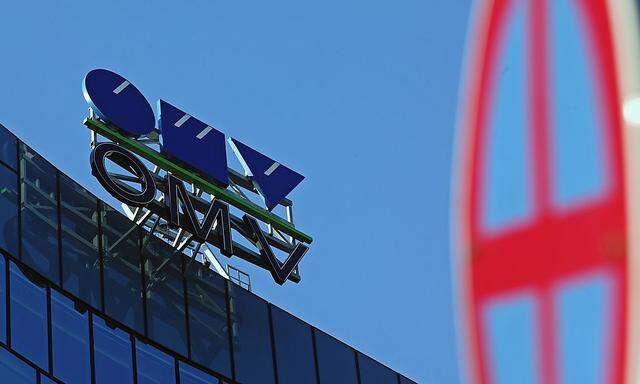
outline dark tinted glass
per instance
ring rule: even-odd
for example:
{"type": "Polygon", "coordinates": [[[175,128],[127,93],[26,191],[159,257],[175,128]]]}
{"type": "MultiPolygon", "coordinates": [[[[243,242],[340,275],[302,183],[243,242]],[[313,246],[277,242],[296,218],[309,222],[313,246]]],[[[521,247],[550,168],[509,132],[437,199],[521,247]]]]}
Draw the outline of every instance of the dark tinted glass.
{"type": "Polygon", "coordinates": [[[3,126],[0,123],[0,160],[15,170],[17,169],[17,141],[16,137],[3,126]]]}
{"type": "Polygon", "coordinates": [[[6,343],[7,320],[6,317],[6,282],[6,262],[4,256],[0,255],[0,341],[6,343]]]}
{"type": "Polygon", "coordinates": [[[316,346],[320,384],[357,384],[356,357],[354,350],[341,342],[319,330],[315,330],[316,346]]]}
{"type": "Polygon", "coordinates": [[[11,300],[10,314],[11,320],[10,324],[12,348],[43,369],[48,370],[48,335],[47,312],[47,298],[46,289],[35,284],[23,274],[16,264],[10,263],[10,286],[11,300]]]}
{"type": "Polygon", "coordinates": [[[146,235],[143,244],[143,258],[145,265],[145,282],[147,289],[146,295],[147,315],[147,330],[149,338],[185,356],[187,355],[187,341],[184,284],[182,272],[182,254],[175,254],[172,247],[154,235],[146,235]]]}
{"type": "Polygon", "coordinates": [[[21,384],[32,384],[36,383],[36,371],[24,362],[0,346],[0,377],[2,383],[21,384]]]}
{"type": "Polygon", "coordinates": [[[17,174],[0,164],[0,247],[15,256],[18,255],[18,190],[17,186],[18,184],[17,174]]]}
{"type": "Polygon", "coordinates": [[[316,383],[316,378],[312,335],[310,326],[275,306],[271,306],[272,310],[273,329],[277,362],[278,376],[279,384],[316,383]]]}
{"type": "Polygon", "coordinates": [[[137,375],[137,384],[170,384],[175,383],[175,363],[173,358],[157,349],[136,339],[136,353],[137,375]]]}
{"type": "Polygon", "coordinates": [[[216,384],[220,383],[218,379],[184,363],[180,363],[180,384],[216,384]]]}
{"type": "Polygon", "coordinates": [[[415,384],[417,383],[401,375],[399,376],[400,380],[400,384],[415,384]]]}
{"type": "Polygon", "coordinates": [[[51,295],[51,308],[53,359],[53,372],[55,376],[68,384],[80,384],[89,383],[91,379],[90,367],[89,325],[87,312],[81,313],[74,307],[74,302],[56,291],[52,290],[51,295]]]}
{"type": "Polygon", "coordinates": [[[104,253],[104,305],[106,313],[115,319],[144,334],[144,327],[141,265],[139,247],[139,229],[134,223],[114,209],[103,204],[102,217],[102,226],[104,253]]]}
{"type": "Polygon", "coordinates": [[[65,290],[73,294],[96,308],[100,308],[100,267],[98,247],[98,206],[97,199],[76,183],[64,175],[60,175],[61,227],[63,286],[65,290]]]}
{"type": "Polygon", "coordinates": [[[234,357],[236,372],[236,379],[242,383],[251,384],[263,384],[275,383],[275,379],[269,322],[268,303],[244,289],[234,284],[230,284],[230,291],[232,312],[234,357]]]}
{"type": "Polygon", "coordinates": [[[227,376],[231,376],[228,330],[227,321],[227,311],[225,287],[226,281],[215,272],[194,262],[187,270],[188,276],[187,280],[189,309],[189,317],[192,359],[197,362],[227,376]]]}
{"type": "Polygon", "coordinates": [[[397,374],[390,369],[365,355],[358,353],[358,356],[361,384],[397,384],[397,374]]]}
{"type": "Polygon", "coordinates": [[[40,384],[57,384],[55,381],[46,376],[42,374],[40,376],[40,384]]]}
{"type": "Polygon", "coordinates": [[[94,344],[96,384],[111,384],[113,383],[124,384],[133,382],[132,351],[129,335],[121,330],[112,328],[106,324],[104,320],[96,316],[93,316],[93,326],[94,344]]]}
{"type": "Polygon", "coordinates": [[[21,259],[28,265],[52,281],[59,283],[58,232],[56,169],[27,146],[22,143],[20,161],[21,183],[21,216],[22,250],[21,259]]]}

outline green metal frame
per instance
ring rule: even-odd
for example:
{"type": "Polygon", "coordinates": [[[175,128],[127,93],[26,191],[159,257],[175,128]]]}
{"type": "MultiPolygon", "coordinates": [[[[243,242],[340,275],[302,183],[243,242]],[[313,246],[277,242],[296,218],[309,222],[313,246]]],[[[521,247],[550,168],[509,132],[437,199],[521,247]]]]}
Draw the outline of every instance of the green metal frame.
{"type": "Polygon", "coordinates": [[[265,209],[225,189],[221,188],[206,180],[195,172],[189,171],[166,158],[156,151],[122,134],[100,121],[88,118],[82,121],[88,128],[101,135],[124,147],[154,164],[180,178],[185,181],[192,183],[198,188],[243,211],[287,234],[298,240],[309,244],[313,241],[312,237],[297,229],[290,223],[265,209]]]}

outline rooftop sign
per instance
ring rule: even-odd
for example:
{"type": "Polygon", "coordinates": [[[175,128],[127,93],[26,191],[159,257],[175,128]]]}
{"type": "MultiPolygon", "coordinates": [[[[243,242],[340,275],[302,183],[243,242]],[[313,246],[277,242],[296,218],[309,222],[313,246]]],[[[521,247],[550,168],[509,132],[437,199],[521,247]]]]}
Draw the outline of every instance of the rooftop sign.
{"type": "Polygon", "coordinates": [[[151,106],[139,90],[122,76],[104,69],[96,69],[86,75],[83,86],[83,92],[92,112],[84,124],[93,131],[91,160],[92,172],[109,193],[134,210],[138,220],[156,216],[171,226],[180,228],[178,238],[185,237],[184,241],[175,240],[177,249],[185,248],[192,242],[215,244],[225,256],[237,255],[270,271],[277,283],[282,284],[293,274],[298,281],[297,264],[307,251],[312,238],[294,227],[292,220],[292,202],[285,198],[305,178],[300,174],[234,138],[225,139],[224,133],[163,100],[159,100],[157,105],[158,115],[157,123],[151,106]],[[244,169],[244,176],[228,168],[226,153],[227,140],[244,169]],[[254,245],[258,252],[252,251],[230,239],[232,229],[254,245]],[[109,170],[107,166],[107,158],[132,175],[122,175],[109,170]],[[264,207],[257,204],[247,197],[246,191],[259,195],[264,207]],[[287,259],[281,263],[275,256],[272,247],[285,252],[287,259]],[[285,219],[272,211],[281,204],[287,213],[285,219]],[[138,157],[152,163],[155,167],[152,173],[138,157]],[[110,143],[98,143],[97,135],[107,138],[110,143]],[[242,218],[235,217],[229,206],[241,212],[242,218]],[[183,182],[191,184],[191,192],[187,192],[183,182]],[[257,220],[268,227],[263,232],[257,220]],[[159,152],[152,148],[154,144],[159,146],[159,152]],[[202,199],[205,193],[210,199],[202,199]]]}

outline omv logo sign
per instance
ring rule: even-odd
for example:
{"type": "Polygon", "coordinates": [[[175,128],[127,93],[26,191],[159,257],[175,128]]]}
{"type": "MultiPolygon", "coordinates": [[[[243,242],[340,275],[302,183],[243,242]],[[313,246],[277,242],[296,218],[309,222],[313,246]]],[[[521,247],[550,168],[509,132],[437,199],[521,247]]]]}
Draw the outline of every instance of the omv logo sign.
{"type": "MultiPolygon", "coordinates": [[[[229,185],[227,164],[225,135],[219,130],[162,99],[157,102],[157,119],[149,102],[139,90],[129,81],[117,73],[104,69],[97,69],[89,72],[84,79],[83,88],[84,97],[101,120],[111,124],[123,134],[132,138],[150,135],[157,131],[161,136],[161,153],[168,158],[187,166],[202,176],[225,188],[229,185]]],[[[268,210],[272,210],[283,199],[303,180],[304,176],[230,136],[228,142],[244,169],[245,175],[249,177],[262,197],[268,210]]]]}

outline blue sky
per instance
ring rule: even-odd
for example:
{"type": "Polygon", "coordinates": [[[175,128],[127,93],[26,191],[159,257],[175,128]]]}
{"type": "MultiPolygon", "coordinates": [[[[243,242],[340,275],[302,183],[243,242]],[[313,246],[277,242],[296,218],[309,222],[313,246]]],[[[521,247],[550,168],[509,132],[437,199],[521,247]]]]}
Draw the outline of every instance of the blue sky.
{"type": "Polygon", "coordinates": [[[262,151],[308,177],[293,193],[297,225],[316,238],[309,254],[302,262],[303,283],[275,286],[267,272],[243,266],[251,273],[255,292],[419,382],[454,383],[458,381],[453,322],[449,262],[449,187],[458,85],[469,5],[467,0],[343,1],[260,1],[248,2],[205,0],[140,2],[116,1],[13,1],[3,5],[0,27],[1,74],[0,81],[0,122],[99,197],[112,201],[89,173],[89,133],[80,121],[87,115],[80,84],[85,73],[94,68],[110,68],[131,80],[153,104],[161,97],[204,121],[262,151]]]}

